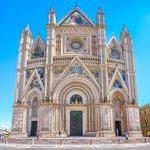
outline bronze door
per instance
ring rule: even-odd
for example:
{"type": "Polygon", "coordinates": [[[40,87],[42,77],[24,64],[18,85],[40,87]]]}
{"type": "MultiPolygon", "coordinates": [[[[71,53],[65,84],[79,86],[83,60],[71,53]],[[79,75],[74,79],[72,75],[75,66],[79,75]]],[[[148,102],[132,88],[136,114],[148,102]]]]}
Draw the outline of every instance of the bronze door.
{"type": "Polygon", "coordinates": [[[83,134],[83,112],[81,111],[71,111],[70,114],[70,136],[82,136],[83,134]]]}

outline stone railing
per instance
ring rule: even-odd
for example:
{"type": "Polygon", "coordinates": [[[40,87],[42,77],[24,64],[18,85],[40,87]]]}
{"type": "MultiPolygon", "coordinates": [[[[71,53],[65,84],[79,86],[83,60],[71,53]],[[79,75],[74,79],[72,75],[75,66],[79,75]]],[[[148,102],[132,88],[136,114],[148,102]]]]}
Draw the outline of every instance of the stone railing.
{"type": "Polygon", "coordinates": [[[46,61],[46,59],[44,58],[40,58],[36,59],[32,59],[27,62],[27,67],[30,68],[37,67],[35,66],[41,67],[45,65],[46,61]]]}
{"type": "MultiPolygon", "coordinates": [[[[59,64],[68,65],[71,61],[72,60],[73,60],[76,55],[63,55],[59,56],[55,56],[54,59],[54,64],[59,64]]],[[[100,58],[99,57],[82,55],[78,55],[79,58],[86,64],[92,64],[99,65],[100,63],[100,58]]]]}
{"type": "Polygon", "coordinates": [[[121,69],[124,69],[125,67],[125,62],[121,60],[113,59],[108,59],[107,62],[109,67],[116,67],[116,66],[121,69]]]}

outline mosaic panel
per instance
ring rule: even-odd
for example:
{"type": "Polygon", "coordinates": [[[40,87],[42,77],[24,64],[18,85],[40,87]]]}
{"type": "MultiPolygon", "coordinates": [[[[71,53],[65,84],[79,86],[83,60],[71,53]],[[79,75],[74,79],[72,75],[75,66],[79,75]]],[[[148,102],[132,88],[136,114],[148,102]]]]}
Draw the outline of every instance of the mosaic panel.
{"type": "Polygon", "coordinates": [[[32,57],[32,59],[45,57],[45,51],[39,44],[33,52],[32,53],[31,59],[32,57]]]}
{"type": "Polygon", "coordinates": [[[121,55],[119,51],[118,51],[116,47],[112,47],[110,51],[109,57],[113,59],[120,59],[121,58],[120,54],[121,55]]]}
{"type": "Polygon", "coordinates": [[[87,19],[82,16],[79,12],[75,11],[74,13],[69,16],[69,18],[68,18],[61,24],[66,25],[75,25],[88,26],[86,25],[90,26],[91,26],[91,25],[87,19]]]}

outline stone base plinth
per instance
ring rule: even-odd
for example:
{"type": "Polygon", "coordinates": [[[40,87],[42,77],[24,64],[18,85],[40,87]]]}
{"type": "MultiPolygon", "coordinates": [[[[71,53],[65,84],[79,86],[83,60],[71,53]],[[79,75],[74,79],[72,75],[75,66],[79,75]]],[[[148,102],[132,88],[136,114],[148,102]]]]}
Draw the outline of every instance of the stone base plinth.
{"type": "Polygon", "coordinates": [[[101,131],[96,133],[96,137],[104,137],[108,138],[115,137],[115,132],[111,131],[101,131]]]}
{"type": "Polygon", "coordinates": [[[39,135],[40,138],[52,138],[52,137],[56,138],[57,136],[57,138],[62,137],[67,137],[67,135],[65,131],[60,131],[62,132],[56,131],[52,131],[54,132],[48,131],[41,131],[39,135]]]}
{"type": "Polygon", "coordinates": [[[140,131],[130,131],[129,134],[130,137],[137,137],[135,138],[139,137],[137,138],[143,137],[142,134],[142,132],[140,131]]]}
{"type": "Polygon", "coordinates": [[[96,137],[96,132],[86,132],[84,136],[89,137],[96,137]]]}
{"type": "Polygon", "coordinates": [[[40,131],[39,136],[39,138],[50,138],[51,136],[51,132],[49,131],[40,131]]]}
{"type": "Polygon", "coordinates": [[[28,137],[27,132],[22,133],[20,132],[12,132],[11,136],[9,137],[14,138],[24,138],[28,137]]]}

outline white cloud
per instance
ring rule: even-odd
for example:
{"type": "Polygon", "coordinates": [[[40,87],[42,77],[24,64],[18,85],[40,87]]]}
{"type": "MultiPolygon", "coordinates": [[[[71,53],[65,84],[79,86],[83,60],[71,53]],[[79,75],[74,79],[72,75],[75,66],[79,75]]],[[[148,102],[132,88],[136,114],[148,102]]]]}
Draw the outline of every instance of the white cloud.
{"type": "Polygon", "coordinates": [[[0,129],[6,129],[10,130],[11,128],[11,124],[7,122],[0,122],[0,129]]]}

